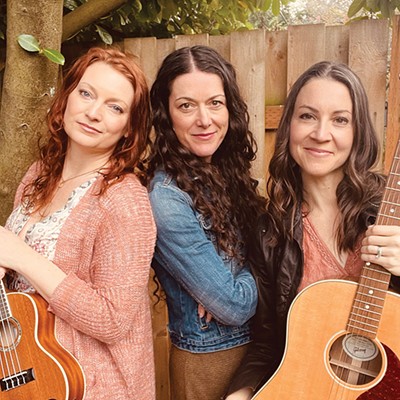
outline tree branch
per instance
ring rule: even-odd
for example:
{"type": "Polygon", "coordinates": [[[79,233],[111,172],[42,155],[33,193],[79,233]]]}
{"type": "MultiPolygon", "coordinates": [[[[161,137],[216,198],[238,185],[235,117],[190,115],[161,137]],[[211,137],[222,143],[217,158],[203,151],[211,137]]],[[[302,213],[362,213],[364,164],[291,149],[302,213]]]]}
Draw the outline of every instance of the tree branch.
{"type": "Polygon", "coordinates": [[[63,25],[62,42],[67,40],[82,29],[102,17],[123,5],[128,0],[88,0],[88,1],[63,17],[63,25]]]}

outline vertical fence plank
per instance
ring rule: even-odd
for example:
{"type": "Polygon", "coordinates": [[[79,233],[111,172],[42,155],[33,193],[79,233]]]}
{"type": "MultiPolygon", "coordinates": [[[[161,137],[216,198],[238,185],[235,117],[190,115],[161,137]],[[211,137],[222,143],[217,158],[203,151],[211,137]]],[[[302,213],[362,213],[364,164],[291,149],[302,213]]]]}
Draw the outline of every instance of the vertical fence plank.
{"type": "Polygon", "coordinates": [[[288,31],[277,31],[275,32],[266,32],[265,37],[265,105],[281,105],[285,101],[287,92],[286,90],[287,84],[288,54],[288,31]]]}
{"type": "MultiPolygon", "coordinates": [[[[167,309],[165,301],[158,301],[157,297],[153,295],[156,289],[156,285],[154,281],[154,273],[152,270],[149,283],[149,291],[152,301],[152,316],[153,340],[155,359],[156,397],[159,400],[169,400],[169,373],[168,369],[169,361],[169,339],[167,329],[167,309]]],[[[130,51],[138,57],[141,66],[145,72],[149,86],[151,86],[156,76],[159,65],[159,48],[165,44],[173,45],[173,47],[169,47],[168,50],[173,50],[175,44],[174,40],[162,42],[153,37],[148,38],[130,38],[124,40],[124,49],[130,51]]]]}
{"type": "Polygon", "coordinates": [[[207,34],[198,34],[194,35],[177,35],[175,38],[175,43],[176,49],[181,48],[186,46],[201,45],[208,45],[209,43],[209,35],[207,34]]]}
{"type": "MultiPolygon", "coordinates": [[[[287,94],[287,68],[288,60],[287,56],[288,50],[288,33],[286,30],[265,33],[265,106],[274,106],[283,105],[287,94]]],[[[259,152],[263,151],[264,157],[264,164],[265,178],[267,181],[268,175],[268,168],[273,152],[275,144],[275,128],[266,129],[264,148],[259,152]]]]}
{"type": "Polygon", "coordinates": [[[153,37],[149,37],[147,38],[131,38],[124,40],[124,49],[136,55],[139,59],[139,63],[146,75],[149,86],[153,83],[157,72],[157,66],[155,62],[156,58],[157,46],[157,39],[153,37]]]}
{"type": "Polygon", "coordinates": [[[326,29],[325,54],[325,60],[340,62],[348,65],[349,32],[349,25],[338,25],[336,26],[327,26],[326,29]]]}
{"type": "Polygon", "coordinates": [[[390,69],[389,91],[388,98],[388,110],[387,127],[385,145],[385,171],[387,174],[390,170],[391,162],[396,149],[397,143],[399,139],[400,129],[400,15],[393,17],[392,26],[391,58],[390,69]]]}
{"type": "Polygon", "coordinates": [[[175,50],[175,40],[173,39],[158,39],[157,42],[157,62],[156,60],[157,65],[157,69],[159,68],[161,64],[165,57],[173,51],[175,50]]]}
{"type": "Polygon", "coordinates": [[[299,76],[303,72],[314,63],[321,61],[325,59],[325,25],[321,24],[316,24],[312,25],[308,25],[288,26],[288,74],[287,81],[288,89],[290,89],[295,81],[299,76]]]}
{"type": "Polygon", "coordinates": [[[265,143],[265,82],[265,32],[262,30],[235,32],[231,34],[231,61],[237,70],[238,82],[242,95],[247,104],[250,117],[250,129],[253,133],[257,142],[258,148],[257,158],[253,163],[253,175],[260,183],[262,189],[265,185],[264,145],[265,143]]]}
{"type": "Polygon", "coordinates": [[[389,20],[361,20],[350,25],[349,49],[349,66],[355,71],[362,81],[367,93],[369,99],[370,111],[374,126],[376,130],[381,144],[383,145],[384,133],[384,121],[386,90],[386,79],[388,58],[389,20]]]}
{"type": "MultiPolygon", "coordinates": [[[[156,398],[165,400],[169,400],[169,373],[168,369],[169,361],[169,336],[166,328],[167,324],[167,307],[164,301],[158,301],[157,297],[153,295],[156,289],[156,285],[154,281],[154,272],[152,269],[149,284],[149,290],[152,301],[152,316],[153,340],[155,360],[156,398]]],[[[150,88],[154,80],[158,71],[157,58],[157,39],[153,37],[147,38],[133,38],[124,40],[124,48],[138,56],[140,64],[145,72],[149,86],[150,88]]]]}
{"type": "Polygon", "coordinates": [[[228,35],[220,35],[216,36],[210,36],[209,39],[209,46],[213,48],[221,54],[226,60],[230,60],[231,56],[230,47],[230,36],[228,35]]]}

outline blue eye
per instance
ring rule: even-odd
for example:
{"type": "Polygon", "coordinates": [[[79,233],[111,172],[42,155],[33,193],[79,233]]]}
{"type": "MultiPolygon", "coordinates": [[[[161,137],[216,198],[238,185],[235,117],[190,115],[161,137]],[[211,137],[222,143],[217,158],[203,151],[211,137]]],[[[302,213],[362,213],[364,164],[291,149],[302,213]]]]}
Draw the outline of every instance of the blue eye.
{"type": "Polygon", "coordinates": [[[81,89],[80,91],[79,89],[79,92],[82,97],[89,98],[91,96],[89,92],[85,90],[81,89]]]}
{"type": "Polygon", "coordinates": [[[121,114],[123,113],[123,110],[120,106],[116,105],[112,105],[111,108],[117,112],[121,114]]]}

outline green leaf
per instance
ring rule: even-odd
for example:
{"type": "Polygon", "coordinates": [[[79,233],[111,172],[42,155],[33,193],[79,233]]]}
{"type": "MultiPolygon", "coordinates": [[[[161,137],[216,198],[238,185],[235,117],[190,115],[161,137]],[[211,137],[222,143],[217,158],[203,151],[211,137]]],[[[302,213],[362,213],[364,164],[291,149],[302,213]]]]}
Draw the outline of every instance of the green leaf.
{"type": "Polygon", "coordinates": [[[39,52],[40,50],[40,46],[38,41],[34,36],[26,34],[20,34],[17,39],[20,46],[25,50],[29,52],[39,52]]]}
{"type": "Polygon", "coordinates": [[[138,0],[134,0],[132,6],[134,10],[138,13],[140,13],[141,12],[143,7],[141,3],[142,2],[138,0]]]}
{"type": "Polygon", "coordinates": [[[366,5],[366,0],[354,0],[351,4],[350,6],[347,14],[349,18],[353,17],[356,14],[366,5]]]}
{"type": "Polygon", "coordinates": [[[272,0],[272,11],[273,15],[278,16],[280,12],[280,0],[272,0]]]}
{"type": "Polygon", "coordinates": [[[365,8],[366,8],[373,12],[378,12],[380,8],[379,9],[379,5],[380,1],[378,0],[366,0],[365,8]]]}
{"type": "Polygon", "coordinates": [[[380,7],[381,13],[383,18],[390,18],[392,14],[392,11],[388,0],[380,0],[380,7]]]}
{"type": "Polygon", "coordinates": [[[96,30],[98,33],[102,41],[106,44],[110,45],[113,43],[113,39],[111,35],[104,29],[98,25],[96,23],[96,30]]]}
{"type": "Polygon", "coordinates": [[[64,65],[65,61],[65,59],[63,55],[58,51],[53,49],[43,48],[42,53],[45,57],[46,57],[51,61],[57,64],[64,65]]]}
{"type": "Polygon", "coordinates": [[[64,2],[63,6],[68,9],[71,10],[71,11],[75,9],[79,6],[76,1],[72,0],[64,0],[64,2]]]}
{"type": "Polygon", "coordinates": [[[271,6],[272,0],[264,0],[262,7],[260,7],[261,11],[267,11],[269,10],[271,6]]]}

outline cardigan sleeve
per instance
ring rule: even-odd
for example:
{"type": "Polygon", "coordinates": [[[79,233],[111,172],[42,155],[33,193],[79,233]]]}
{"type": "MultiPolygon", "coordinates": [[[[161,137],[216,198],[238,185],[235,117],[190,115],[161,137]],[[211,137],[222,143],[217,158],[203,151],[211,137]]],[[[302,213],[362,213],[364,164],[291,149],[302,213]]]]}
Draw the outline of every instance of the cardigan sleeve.
{"type": "MultiPolygon", "coordinates": [[[[100,341],[110,344],[115,343],[135,326],[141,323],[148,312],[148,285],[150,266],[155,244],[155,226],[146,189],[136,180],[126,178],[119,183],[113,185],[101,196],[91,196],[92,202],[87,203],[78,213],[85,213],[88,217],[82,221],[71,214],[70,218],[75,218],[74,223],[70,225],[68,235],[74,235],[78,237],[93,236],[93,244],[83,245],[75,262],[89,265],[86,275],[70,271],[67,276],[56,289],[49,302],[49,309],[76,329],[100,341]],[[95,232],[88,221],[98,221],[95,232]],[[96,202],[101,203],[97,208],[96,202]]],[[[60,238],[60,249],[55,250],[64,254],[73,249],[63,248],[63,243],[60,238]]],[[[60,267],[67,271],[69,266],[65,266],[61,255],[58,261],[60,267]]],[[[57,265],[57,256],[54,261],[57,265]]]]}
{"type": "Polygon", "coordinates": [[[17,188],[16,193],[14,199],[14,209],[21,203],[23,191],[26,185],[31,182],[36,178],[38,172],[39,164],[38,162],[34,162],[29,168],[22,179],[17,188]]]}

